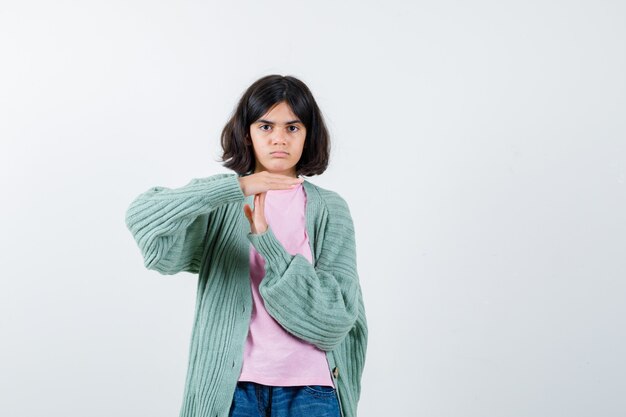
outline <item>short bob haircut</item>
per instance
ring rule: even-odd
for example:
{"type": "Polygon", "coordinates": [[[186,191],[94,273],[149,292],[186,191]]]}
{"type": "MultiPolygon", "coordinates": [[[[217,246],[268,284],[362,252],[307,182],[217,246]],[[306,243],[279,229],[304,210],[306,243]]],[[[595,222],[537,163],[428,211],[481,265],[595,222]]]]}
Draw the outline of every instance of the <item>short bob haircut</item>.
{"type": "Polygon", "coordinates": [[[327,169],[330,152],[330,138],[320,110],[309,88],[301,81],[293,76],[267,75],[254,82],[244,93],[230,119],[222,130],[221,141],[223,152],[220,162],[224,162],[223,166],[237,172],[240,176],[254,173],[256,165],[253,145],[249,135],[251,125],[269,111],[272,107],[281,102],[286,102],[306,127],[306,135],[302,155],[295,167],[297,175],[309,176],[322,174],[327,169]]]}

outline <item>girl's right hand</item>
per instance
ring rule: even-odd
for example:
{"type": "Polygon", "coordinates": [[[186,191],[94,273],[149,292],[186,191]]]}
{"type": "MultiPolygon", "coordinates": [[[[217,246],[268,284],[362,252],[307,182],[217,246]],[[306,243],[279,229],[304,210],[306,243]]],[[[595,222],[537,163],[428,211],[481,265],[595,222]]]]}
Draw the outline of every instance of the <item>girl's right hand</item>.
{"type": "Polygon", "coordinates": [[[271,173],[267,171],[260,171],[260,172],[241,177],[238,179],[243,193],[246,196],[257,194],[271,190],[281,190],[290,189],[304,181],[304,178],[296,178],[285,175],[271,173]]]}

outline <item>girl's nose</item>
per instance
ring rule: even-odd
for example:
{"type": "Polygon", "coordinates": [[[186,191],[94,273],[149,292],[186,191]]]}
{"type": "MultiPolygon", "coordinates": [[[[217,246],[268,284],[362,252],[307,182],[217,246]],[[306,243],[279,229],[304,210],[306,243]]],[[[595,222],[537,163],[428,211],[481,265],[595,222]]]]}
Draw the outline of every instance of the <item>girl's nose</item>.
{"type": "Polygon", "coordinates": [[[272,140],[273,143],[286,143],[286,134],[278,132],[274,134],[272,140]]]}

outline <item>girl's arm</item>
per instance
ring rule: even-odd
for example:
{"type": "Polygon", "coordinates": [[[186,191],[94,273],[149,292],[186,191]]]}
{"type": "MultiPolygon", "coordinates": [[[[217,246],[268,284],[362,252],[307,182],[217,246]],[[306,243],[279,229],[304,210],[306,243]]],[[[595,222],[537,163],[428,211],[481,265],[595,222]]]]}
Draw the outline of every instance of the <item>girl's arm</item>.
{"type": "Polygon", "coordinates": [[[126,224],[138,245],[142,254],[146,268],[169,275],[184,271],[198,273],[204,246],[204,240],[208,224],[208,214],[220,205],[245,199],[236,174],[217,174],[209,177],[192,179],[186,186],[174,189],[158,186],[153,187],[136,197],[127,209],[125,217],[126,224]]]}
{"type": "Polygon", "coordinates": [[[290,255],[273,233],[271,226],[264,232],[259,234],[248,233],[248,238],[265,260],[265,276],[259,287],[259,292],[263,296],[266,310],[289,332],[325,351],[334,350],[344,339],[354,326],[362,306],[361,293],[357,270],[354,227],[347,204],[337,193],[328,204],[329,213],[323,236],[317,238],[323,240],[321,253],[314,267],[302,254],[290,255]]]}

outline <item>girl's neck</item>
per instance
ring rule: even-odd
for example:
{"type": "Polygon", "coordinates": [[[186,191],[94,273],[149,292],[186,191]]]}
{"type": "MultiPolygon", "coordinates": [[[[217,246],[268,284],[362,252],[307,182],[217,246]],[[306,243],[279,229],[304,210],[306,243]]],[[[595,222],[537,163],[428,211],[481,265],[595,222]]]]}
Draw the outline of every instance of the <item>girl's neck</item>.
{"type": "MultiPolygon", "coordinates": [[[[297,178],[298,177],[295,170],[289,170],[291,171],[276,172],[272,172],[273,173],[289,176],[295,178],[297,178]]],[[[256,169],[254,173],[265,171],[271,172],[271,171],[269,171],[265,169],[256,169]]]]}

